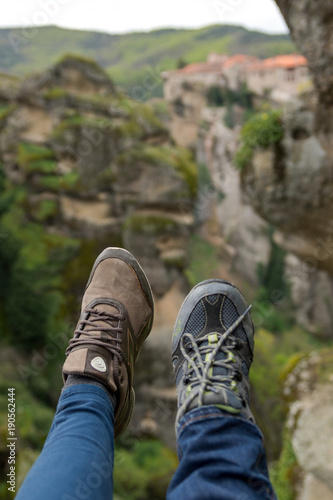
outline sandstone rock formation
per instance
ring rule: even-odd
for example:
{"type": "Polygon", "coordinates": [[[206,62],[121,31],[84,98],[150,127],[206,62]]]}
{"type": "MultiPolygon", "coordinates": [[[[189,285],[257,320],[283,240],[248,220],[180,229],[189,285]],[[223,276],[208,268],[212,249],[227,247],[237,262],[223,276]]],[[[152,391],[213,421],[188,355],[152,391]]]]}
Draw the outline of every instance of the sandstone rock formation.
{"type": "Polygon", "coordinates": [[[255,210],[273,225],[281,229],[286,236],[281,243],[289,251],[293,252],[315,268],[333,272],[333,225],[331,216],[333,212],[333,186],[331,150],[324,137],[315,130],[315,111],[307,106],[303,101],[290,103],[282,118],[284,136],[280,144],[271,146],[270,150],[266,151],[259,150],[255,151],[253,159],[242,172],[242,186],[255,210]]]}
{"type": "MultiPolygon", "coordinates": [[[[216,212],[221,233],[228,243],[233,265],[244,278],[254,287],[258,287],[258,265],[267,267],[271,253],[271,242],[269,236],[269,223],[275,228],[274,241],[287,251],[285,262],[285,273],[290,285],[291,298],[294,304],[298,323],[315,334],[331,338],[333,294],[333,283],[331,273],[326,270],[325,265],[330,258],[333,248],[330,244],[330,238],[316,240],[310,233],[308,243],[298,232],[305,229],[294,226],[294,234],[290,235],[288,231],[292,214],[298,213],[301,218],[304,212],[308,214],[309,200],[314,203],[314,197],[310,188],[318,186],[322,181],[314,175],[310,180],[308,173],[304,169],[301,182],[290,175],[286,175],[284,187],[289,194],[290,209],[286,209],[286,197],[281,197],[281,193],[273,187],[276,178],[272,172],[274,161],[274,148],[256,151],[252,164],[244,173],[235,168],[233,160],[238,146],[239,126],[232,130],[225,126],[222,119],[226,109],[206,108],[202,114],[197,156],[198,162],[207,164],[209,169],[214,187],[213,191],[206,190],[199,194],[199,208],[203,211],[207,210],[208,201],[214,202],[217,207],[216,212]],[[308,186],[308,199],[300,188],[300,182],[308,186]],[[216,193],[222,193],[222,200],[218,200],[216,193]],[[267,200],[271,201],[274,196],[274,207],[267,200]]],[[[311,120],[311,113],[298,117],[303,127],[311,120]]],[[[286,162],[292,162],[295,155],[289,150],[290,156],[284,157],[286,162]]],[[[327,213],[321,227],[326,223],[331,224],[327,213]]],[[[312,165],[309,154],[304,156],[308,164],[312,165]]],[[[289,134],[284,140],[293,141],[289,134]]],[[[313,226],[319,230],[319,223],[313,226]]]]}
{"type": "Polygon", "coordinates": [[[314,95],[289,104],[285,109],[282,121],[284,132],[283,140],[279,145],[271,147],[270,153],[257,151],[252,161],[243,172],[243,187],[255,209],[274,226],[279,227],[285,236],[279,240],[285,248],[295,254],[312,268],[324,270],[332,274],[333,270],[333,248],[332,244],[333,232],[332,218],[333,208],[333,182],[332,171],[333,167],[332,132],[332,72],[333,42],[331,24],[333,9],[332,5],[324,1],[314,4],[307,0],[275,0],[284,16],[299,50],[308,60],[315,87],[314,95]]]}
{"type": "MultiPolygon", "coordinates": [[[[76,255],[72,256],[61,284],[61,293],[67,293],[62,315],[67,315],[68,321],[74,321],[90,267],[99,252],[106,246],[124,246],[136,256],[148,275],[154,293],[156,308],[154,329],[145,345],[136,370],[136,390],[139,401],[131,424],[132,434],[156,436],[175,449],[174,425],[171,417],[176,410],[176,397],[170,358],[172,328],[179,308],[188,288],[184,273],[187,263],[188,240],[194,229],[194,216],[193,211],[197,185],[197,168],[188,151],[171,143],[168,130],[148,105],[136,102],[117,91],[105,72],[93,62],[74,57],[66,57],[46,72],[11,84],[12,78],[0,78],[0,176],[5,176],[6,188],[16,199],[15,218],[19,233],[25,225],[36,228],[37,240],[41,229],[57,241],[76,242],[76,255]]],[[[53,248],[51,258],[62,259],[53,248]]],[[[36,247],[42,243],[36,240],[36,247]]]]}
{"type": "MultiPolygon", "coordinates": [[[[251,205],[243,200],[241,189],[240,174],[233,164],[233,158],[237,149],[237,139],[240,127],[232,130],[224,124],[223,119],[225,112],[225,108],[206,108],[202,115],[202,126],[200,130],[200,139],[198,143],[198,161],[207,164],[215,190],[222,195],[222,199],[217,202],[217,216],[222,234],[233,248],[233,263],[242,275],[254,286],[258,286],[257,268],[259,264],[266,266],[269,260],[270,250],[270,243],[268,238],[267,223],[253,209],[251,205]]],[[[206,197],[213,197],[213,193],[206,192],[206,197]]]]}
{"type": "Polygon", "coordinates": [[[192,206],[196,188],[196,168],[187,151],[171,145],[168,131],[148,106],[132,101],[117,91],[105,72],[93,62],[68,56],[43,74],[30,76],[9,92],[10,86],[3,84],[0,96],[3,119],[0,126],[0,148],[4,172],[13,186],[24,186],[24,200],[25,216],[34,221],[44,224],[48,231],[75,237],[89,241],[93,240],[117,245],[126,244],[146,266],[156,295],[163,295],[182,273],[186,244],[194,222],[189,211],[185,217],[181,210],[181,205],[192,206]]]}
{"type": "Polygon", "coordinates": [[[300,470],[298,474],[299,479],[296,486],[298,500],[311,500],[317,498],[319,493],[322,500],[331,500],[333,496],[333,456],[332,451],[333,447],[332,434],[333,417],[332,404],[333,392],[332,363],[332,352],[326,351],[321,354],[314,352],[302,359],[287,377],[284,386],[284,394],[289,404],[289,413],[287,424],[291,437],[291,441],[300,470]]]}
{"type": "MultiPolygon", "coordinates": [[[[166,85],[166,97],[171,106],[172,116],[171,124],[176,131],[173,136],[177,142],[193,146],[199,136],[198,162],[208,165],[217,191],[222,192],[225,198],[218,206],[219,219],[223,235],[234,247],[234,264],[238,267],[242,265],[247,278],[256,283],[256,267],[258,263],[266,264],[270,250],[266,232],[267,224],[279,230],[274,237],[275,241],[290,254],[288,275],[303,274],[303,290],[306,296],[313,288],[324,291],[315,299],[302,303],[299,284],[293,283],[292,297],[300,310],[301,324],[319,324],[330,333],[332,322],[329,312],[332,302],[333,244],[333,160],[332,137],[333,118],[332,109],[332,45],[331,20],[333,7],[324,0],[316,5],[307,0],[277,0],[300,52],[307,58],[314,83],[314,91],[308,91],[299,99],[294,99],[285,106],[282,117],[283,139],[264,150],[259,147],[254,148],[253,158],[243,170],[240,185],[238,175],[233,166],[232,158],[236,151],[239,128],[229,129],[223,125],[226,110],[205,109],[204,87],[184,74],[173,79],[173,85],[166,85]],[[327,285],[321,288],[322,278],[327,285]],[[328,304],[319,308],[315,304],[328,304]],[[325,308],[324,314],[317,312],[325,308]]],[[[264,136],[271,132],[264,128],[257,133],[264,136]]]]}

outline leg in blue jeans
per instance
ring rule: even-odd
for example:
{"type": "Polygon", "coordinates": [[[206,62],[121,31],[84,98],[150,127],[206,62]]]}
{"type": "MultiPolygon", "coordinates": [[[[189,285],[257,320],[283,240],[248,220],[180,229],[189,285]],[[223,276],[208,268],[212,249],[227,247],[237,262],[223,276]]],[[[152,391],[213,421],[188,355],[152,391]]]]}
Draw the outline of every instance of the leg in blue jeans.
{"type": "Polygon", "coordinates": [[[254,424],[241,417],[234,416],[213,406],[207,406],[191,410],[180,420],[178,430],[178,451],[180,463],[168,489],[167,500],[174,500],[185,499],[190,500],[247,500],[262,499],[272,500],[276,498],[269,480],[261,432],[254,424]]]}
{"type": "Polygon", "coordinates": [[[233,284],[221,279],[212,279],[201,282],[193,288],[184,301],[177,317],[173,335],[172,358],[178,397],[178,408],[176,424],[180,465],[168,489],[168,500],[184,499],[189,500],[237,500],[272,499],[276,498],[269,480],[262,436],[256,424],[249,405],[250,393],[249,373],[253,358],[254,346],[254,330],[249,307],[240,291],[233,284]]]}
{"type": "Polygon", "coordinates": [[[94,264],[82,300],[81,314],[72,338],[69,343],[63,368],[64,387],[52,426],[42,452],[29,473],[18,494],[17,500],[111,500],[113,495],[114,438],[125,430],[130,420],[134,404],[133,373],[135,362],[143,342],[151,330],[154,310],[153,297],[147,277],[134,256],[124,249],[109,247],[100,254],[94,264]]]}
{"type": "MultiPolygon", "coordinates": [[[[65,390],[60,399],[54,420],[43,450],[23,484],[16,498],[20,500],[41,500],[47,498],[51,500],[85,500],[90,498],[96,500],[112,500],[113,480],[112,476],[114,447],[113,426],[113,408],[104,390],[93,385],[75,385],[65,390]]],[[[170,500],[183,498],[192,500],[215,499],[233,500],[274,499],[275,497],[269,481],[261,433],[255,425],[239,417],[235,417],[213,406],[194,409],[185,415],[180,422],[178,434],[178,445],[180,464],[170,485],[167,497],[170,500]]]]}
{"type": "MultiPolygon", "coordinates": [[[[63,369],[65,385],[51,429],[42,452],[28,475],[17,496],[17,500],[111,500],[113,495],[114,436],[121,434],[129,423],[134,403],[134,393],[132,384],[135,361],[143,342],[151,330],[153,315],[153,299],[148,281],[141,267],[129,252],[116,248],[107,248],[96,260],[83,297],[81,316],[66,353],[67,357],[63,369]]],[[[235,286],[223,280],[208,280],[197,285],[185,299],[177,319],[173,339],[173,363],[178,395],[177,429],[180,464],[168,490],[168,500],[233,500],[276,499],[269,480],[261,433],[255,424],[249,405],[249,371],[253,357],[253,326],[245,300],[235,286]]]]}
{"type": "Polygon", "coordinates": [[[25,480],[16,498],[22,500],[112,500],[113,485],[114,427],[113,407],[105,391],[96,385],[83,384],[72,386],[64,390],[60,398],[55,416],[48,436],[41,454],[36,461],[25,480]]]}

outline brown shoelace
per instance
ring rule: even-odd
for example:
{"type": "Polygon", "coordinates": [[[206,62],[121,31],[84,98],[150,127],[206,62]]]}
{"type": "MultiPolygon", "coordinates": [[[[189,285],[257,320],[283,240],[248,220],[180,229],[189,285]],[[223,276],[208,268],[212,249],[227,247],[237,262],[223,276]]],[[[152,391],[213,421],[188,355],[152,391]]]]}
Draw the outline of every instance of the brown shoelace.
{"type": "Polygon", "coordinates": [[[66,352],[66,356],[75,347],[90,345],[100,346],[106,349],[111,353],[117,356],[121,365],[122,359],[122,351],[120,345],[122,343],[122,339],[117,337],[115,334],[122,332],[121,322],[125,319],[123,315],[101,311],[97,309],[90,308],[85,310],[90,314],[89,318],[79,322],[81,328],[74,331],[74,336],[70,341],[66,352]],[[104,322],[106,326],[96,325],[96,322],[104,322]],[[80,338],[82,334],[91,336],[91,338],[80,338]],[[119,322],[117,326],[113,326],[115,322],[119,322]]]}

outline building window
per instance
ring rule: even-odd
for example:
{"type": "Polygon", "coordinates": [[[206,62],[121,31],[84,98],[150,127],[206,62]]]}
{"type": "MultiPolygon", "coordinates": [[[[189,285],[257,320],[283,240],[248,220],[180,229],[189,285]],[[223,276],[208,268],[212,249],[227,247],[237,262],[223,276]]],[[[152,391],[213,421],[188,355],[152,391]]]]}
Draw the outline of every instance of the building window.
{"type": "Polygon", "coordinates": [[[295,68],[287,68],[286,73],[286,80],[289,81],[295,81],[295,68]]]}

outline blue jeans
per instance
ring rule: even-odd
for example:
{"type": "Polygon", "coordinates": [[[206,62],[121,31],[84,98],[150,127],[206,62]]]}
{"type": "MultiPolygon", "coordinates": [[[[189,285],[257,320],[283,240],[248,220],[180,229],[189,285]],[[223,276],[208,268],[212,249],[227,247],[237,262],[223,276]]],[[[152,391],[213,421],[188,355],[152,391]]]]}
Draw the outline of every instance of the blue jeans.
{"type": "MultiPolygon", "coordinates": [[[[105,391],[96,385],[81,384],[72,386],[64,390],[60,398],[54,420],[42,452],[31,469],[16,497],[17,500],[112,500],[113,486],[114,438],[113,430],[114,422],[113,408],[105,391]]],[[[261,433],[255,425],[239,417],[235,417],[212,406],[191,410],[180,421],[178,432],[178,449],[180,464],[170,484],[167,495],[167,500],[235,500],[272,499],[276,498],[269,480],[261,433]]]]}

